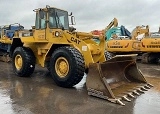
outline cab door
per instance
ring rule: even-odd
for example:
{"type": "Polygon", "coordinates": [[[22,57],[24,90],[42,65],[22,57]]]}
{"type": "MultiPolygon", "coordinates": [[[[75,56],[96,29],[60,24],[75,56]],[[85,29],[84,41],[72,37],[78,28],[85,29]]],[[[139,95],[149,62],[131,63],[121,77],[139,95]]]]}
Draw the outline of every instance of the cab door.
{"type": "Polygon", "coordinates": [[[36,13],[36,19],[35,26],[34,37],[36,42],[41,42],[44,41],[42,42],[46,41],[46,30],[47,24],[46,23],[47,15],[45,11],[44,13],[44,18],[40,18],[39,13],[36,13]]]}

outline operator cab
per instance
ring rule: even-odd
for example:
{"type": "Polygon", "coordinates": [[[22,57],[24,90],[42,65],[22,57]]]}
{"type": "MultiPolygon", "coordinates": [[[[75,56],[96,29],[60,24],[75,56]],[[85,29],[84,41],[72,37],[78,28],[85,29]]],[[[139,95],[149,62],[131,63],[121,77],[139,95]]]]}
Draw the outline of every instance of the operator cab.
{"type": "MultiPolygon", "coordinates": [[[[28,38],[26,37],[30,38],[36,42],[48,42],[50,38],[54,38],[61,37],[62,35],[62,31],[67,30],[67,31],[71,31],[69,25],[69,16],[71,17],[71,24],[74,25],[75,21],[74,15],[73,17],[72,15],[68,15],[68,12],[63,10],[52,7],[46,6],[46,8],[39,8],[32,11],[36,12],[35,26],[32,26],[32,29],[23,31],[20,34],[19,32],[19,37],[23,37],[28,38]]],[[[72,31],[74,30],[76,29],[72,29],[72,31]]]]}
{"type": "Polygon", "coordinates": [[[118,40],[119,38],[119,40],[124,39],[131,39],[131,34],[123,25],[120,27],[114,27],[108,30],[105,35],[106,35],[106,40],[108,41],[114,39],[118,40]]]}
{"type": "MultiPolygon", "coordinates": [[[[64,30],[71,31],[73,31],[76,30],[68,26],[71,24],[69,22],[73,25],[75,24],[75,20],[74,15],[73,17],[71,12],[71,15],[68,15],[68,12],[64,10],[63,10],[48,6],[45,7],[47,8],[40,8],[33,10],[36,14],[35,26],[32,26],[32,29],[30,31],[32,34],[33,37],[36,42],[48,42],[50,38],[54,38],[61,37],[64,30]],[[71,21],[70,21],[69,21],[69,17],[71,17],[71,21]]],[[[26,37],[30,37],[31,35],[31,34],[22,32],[22,36],[26,37]]]]}
{"type": "Polygon", "coordinates": [[[48,6],[45,8],[41,9],[37,9],[33,10],[36,12],[36,18],[35,29],[46,29],[47,27],[51,29],[56,29],[69,30],[69,21],[68,16],[71,16],[71,23],[74,24],[74,16],[70,15],[68,15],[68,12],[60,9],[54,8],[52,8],[48,6]]]}

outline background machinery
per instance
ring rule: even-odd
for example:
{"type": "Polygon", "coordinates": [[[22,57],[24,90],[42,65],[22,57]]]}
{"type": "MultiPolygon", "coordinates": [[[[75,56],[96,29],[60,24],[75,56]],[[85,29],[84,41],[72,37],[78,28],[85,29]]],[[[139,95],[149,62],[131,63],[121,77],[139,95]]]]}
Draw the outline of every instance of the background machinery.
{"type": "Polygon", "coordinates": [[[94,40],[98,43],[99,42],[98,37],[102,32],[106,39],[106,54],[108,59],[110,59],[114,56],[116,55],[133,54],[138,54],[137,59],[137,60],[141,60],[141,62],[146,63],[159,63],[160,61],[159,47],[160,41],[159,42],[160,33],[158,32],[150,32],[149,30],[149,26],[138,26],[130,33],[123,25],[119,27],[118,26],[118,22],[116,18],[114,18],[114,20],[105,28],[108,28],[101,31],[96,30],[92,31],[92,34],[97,35],[96,39],[94,40]]]}
{"type": "Polygon", "coordinates": [[[141,40],[137,38],[139,35],[143,34],[147,35],[149,30],[149,28],[147,25],[146,28],[141,28],[143,27],[137,26],[132,32],[131,34],[124,26],[120,26],[122,27],[116,27],[112,28],[107,31],[106,30],[107,43],[106,50],[109,52],[116,54],[123,54],[136,53],[136,54],[141,52],[141,40]]]}
{"type": "MultiPolygon", "coordinates": [[[[106,25],[106,28],[102,30],[95,30],[91,31],[91,34],[94,35],[94,38],[92,39],[98,43],[100,42],[99,37],[99,36],[103,35],[103,37],[106,33],[106,31],[110,30],[112,28],[117,28],[118,26],[118,21],[115,17],[108,25],[107,27],[106,25]]],[[[104,38],[107,40],[107,37],[104,38]]]]}
{"type": "MultiPolygon", "coordinates": [[[[119,32],[118,28],[119,29],[118,27],[112,28],[106,32],[107,40],[107,45],[106,50],[111,53],[114,54],[122,54],[133,53],[138,54],[137,59],[137,60],[141,60],[142,63],[159,63],[160,57],[159,49],[160,39],[160,33],[158,32],[151,32],[149,31],[149,27],[148,25],[146,26],[137,26],[129,35],[129,32],[127,31],[128,34],[123,34],[123,26],[121,26],[121,30],[119,32]],[[116,37],[114,38],[113,38],[115,35],[116,33],[116,37]],[[113,35],[112,37],[110,36],[113,35]]],[[[125,28],[124,30],[126,31],[125,28]]]]}
{"type": "Polygon", "coordinates": [[[148,28],[148,32],[147,30],[145,34],[144,34],[142,39],[141,40],[141,53],[139,55],[139,59],[144,63],[158,63],[159,65],[160,61],[160,32],[150,32],[149,30],[149,26],[148,28]]]}
{"type": "Polygon", "coordinates": [[[10,48],[12,41],[13,37],[16,36],[18,31],[23,30],[24,30],[24,27],[21,25],[17,23],[14,23],[16,24],[12,24],[3,26],[0,27],[0,60],[7,62],[10,61],[9,52],[10,52],[10,48]]]}
{"type": "MultiPolygon", "coordinates": [[[[115,18],[114,18],[105,29],[101,30],[103,31],[103,36],[105,37],[106,43],[106,57],[107,59],[111,59],[112,57],[116,55],[131,54],[137,53],[140,49],[139,44],[140,46],[140,42],[133,37],[132,38],[131,34],[123,25],[119,27],[118,24],[118,20],[115,18]]],[[[90,32],[94,35],[96,33],[92,32],[90,32]]],[[[96,40],[97,44],[99,40],[96,40]]]]}
{"type": "Polygon", "coordinates": [[[69,25],[68,16],[70,16],[73,25],[74,20],[74,16],[68,14],[68,12],[63,10],[52,7],[46,6],[46,8],[40,8],[33,10],[36,14],[36,20],[35,24],[30,31],[19,31],[18,36],[13,38],[12,43],[10,50],[10,55],[12,58],[12,64],[14,72],[19,76],[30,76],[34,72],[35,64],[39,64],[43,67],[47,67],[50,72],[52,77],[56,84],[62,87],[72,87],[80,82],[83,77],[85,71],[87,74],[86,85],[88,92],[88,94],[94,96],[108,100],[112,102],[117,103],[124,105],[123,100],[130,101],[129,97],[134,97],[134,95],[138,95],[151,87],[151,84],[148,84],[141,72],[137,69],[134,55],[118,56],[115,57],[110,60],[106,61],[105,52],[105,44],[106,46],[105,37],[102,35],[99,37],[100,41],[98,45],[93,39],[95,37],[90,33],[71,31],[69,25]]]}

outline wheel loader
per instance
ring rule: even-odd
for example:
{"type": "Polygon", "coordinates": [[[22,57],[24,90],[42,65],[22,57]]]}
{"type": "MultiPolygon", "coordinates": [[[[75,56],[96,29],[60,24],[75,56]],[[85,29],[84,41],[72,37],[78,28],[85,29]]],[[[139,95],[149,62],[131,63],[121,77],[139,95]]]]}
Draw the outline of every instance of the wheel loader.
{"type": "Polygon", "coordinates": [[[136,67],[135,55],[117,56],[107,61],[105,57],[105,39],[103,36],[99,37],[101,43],[97,44],[93,39],[93,35],[91,33],[79,32],[75,31],[74,27],[69,27],[69,19],[71,19],[72,26],[75,22],[75,17],[71,14],[69,15],[67,11],[52,7],[47,5],[45,8],[40,8],[33,10],[36,14],[35,26],[32,26],[32,29],[28,31],[22,31],[18,32],[18,37],[13,37],[12,44],[10,50],[10,55],[12,58],[12,63],[13,69],[17,76],[23,77],[32,75],[34,71],[36,63],[48,69],[55,83],[59,86],[67,88],[72,87],[77,84],[81,81],[83,77],[85,72],[87,73],[86,86],[89,95],[90,95],[123,105],[125,105],[122,100],[130,101],[130,97],[132,98],[142,93],[153,86],[147,82],[140,70],[136,67]]]}

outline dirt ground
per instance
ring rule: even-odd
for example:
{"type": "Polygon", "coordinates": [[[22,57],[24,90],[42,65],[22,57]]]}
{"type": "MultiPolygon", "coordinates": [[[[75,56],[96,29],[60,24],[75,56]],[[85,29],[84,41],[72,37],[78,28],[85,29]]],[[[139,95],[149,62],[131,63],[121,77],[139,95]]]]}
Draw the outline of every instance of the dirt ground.
{"type": "Polygon", "coordinates": [[[0,114],[160,114],[160,65],[154,65],[142,64],[138,63],[138,66],[148,81],[155,86],[140,96],[138,96],[130,102],[125,102],[126,106],[121,106],[117,104],[114,104],[104,100],[93,97],[87,95],[85,84],[85,77],[76,87],[69,89],[58,87],[54,82],[50,76],[49,72],[45,68],[41,68],[37,66],[34,73],[31,77],[23,78],[25,77],[18,77],[13,73],[11,64],[9,63],[0,62],[0,114]]]}

